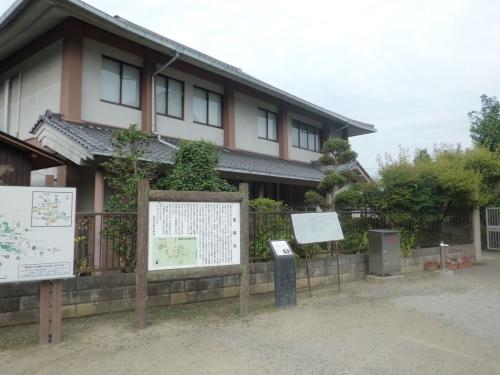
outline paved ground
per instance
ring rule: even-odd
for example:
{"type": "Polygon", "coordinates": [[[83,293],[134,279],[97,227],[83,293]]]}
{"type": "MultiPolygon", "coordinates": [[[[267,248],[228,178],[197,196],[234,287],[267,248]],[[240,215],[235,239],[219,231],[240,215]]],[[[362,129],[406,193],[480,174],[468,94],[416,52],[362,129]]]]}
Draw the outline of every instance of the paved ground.
{"type": "Polygon", "coordinates": [[[456,272],[448,277],[425,272],[405,276],[405,280],[387,286],[355,282],[344,284],[340,295],[335,288],[315,289],[312,298],[302,292],[298,308],[276,311],[272,305],[272,296],[253,297],[251,316],[244,322],[237,317],[237,300],[215,302],[170,308],[153,309],[151,325],[144,331],[137,331],[132,327],[133,314],[125,313],[64,321],[64,343],[50,347],[36,346],[36,325],[0,329],[0,374],[263,374],[500,374],[500,253],[487,253],[484,258],[487,264],[456,272]]]}

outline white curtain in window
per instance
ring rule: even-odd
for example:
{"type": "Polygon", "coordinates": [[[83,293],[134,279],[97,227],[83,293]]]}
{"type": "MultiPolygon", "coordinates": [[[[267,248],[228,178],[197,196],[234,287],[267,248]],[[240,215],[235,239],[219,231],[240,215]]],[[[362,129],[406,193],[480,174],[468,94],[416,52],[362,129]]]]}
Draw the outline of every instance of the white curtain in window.
{"type": "Polygon", "coordinates": [[[122,89],[122,104],[138,108],[140,105],[140,71],[138,68],[128,65],[123,64],[122,89]]]}
{"type": "Polygon", "coordinates": [[[193,111],[194,121],[202,123],[207,123],[207,110],[206,91],[195,87],[193,95],[193,111]]]}
{"type": "Polygon", "coordinates": [[[298,126],[294,124],[292,127],[292,145],[296,147],[299,147],[299,130],[298,126]]]}
{"type": "Polygon", "coordinates": [[[101,99],[116,103],[120,103],[120,63],[116,61],[106,58],[102,58],[101,77],[101,99]]]}
{"type": "Polygon", "coordinates": [[[209,117],[208,120],[208,124],[215,126],[222,127],[222,103],[221,96],[217,94],[209,92],[209,102],[208,113],[209,117]]]}
{"type": "Polygon", "coordinates": [[[155,77],[156,87],[156,112],[162,114],[166,114],[166,99],[167,101],[166,94],[166,78],[161,76],[157,76],[155,77]]]}
{"type": "Polygon", "coordinates": [[[268,113],[268,139],[276,141],[277,139],[277,118],[275,113],[269,112],[268,113]]]}
{"type": "Polygon", "coordinates": [[[315,144],[316,146],[315,151],[320,152],[321,150],[320,140],[319,133],[321,131],[317,130],[315,134],[315,144]]]}
{"type": "Polygon", "coordinates": [[[300,138],[299,143],[301,148],[307,148],[308,146],[308,142],[307,144],[308,139],[308,135],[307,128],[301,126],[300,131],[300,138]]]}
{"type": "Polygon", "coordinates": [[[312,151],[316,150],[315,149],[315,129],[311,127],[310,129],[309,127],[308,138],[308,146],[307,148],[312,151]]]}
{"type": "Polygon", "coordinates": [[[182,82],[175,80],[169,79],[168,84],[168,115],[181,118],[183,115],[183,86],[182,82]]]}

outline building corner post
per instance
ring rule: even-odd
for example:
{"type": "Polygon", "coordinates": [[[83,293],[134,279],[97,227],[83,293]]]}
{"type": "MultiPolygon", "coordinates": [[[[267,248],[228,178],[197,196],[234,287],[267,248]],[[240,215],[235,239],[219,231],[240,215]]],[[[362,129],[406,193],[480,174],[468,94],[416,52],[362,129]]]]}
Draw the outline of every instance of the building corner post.
{"type": "Polygon", "coordinates": [[[482,261],[481,232],[480,213],[479,207],[475,206],[472,212],[472,223],[473,237],[474,251],[475,259],[475,263],[480,264],[482,261]]]}
{"type": "Polygon", "coordinates": [[[147,49],[144,54],[144,65],[142,70],[141,85],[141,109],[142,113],[141,120],[141,129],[148,133],[153,133],[153,118],[154,114],[153,101],[154,90],[153,85],[153,76],[156,70],[155,55],[147,49]]]}
{"type": "Polygon", "coordinates": [[[141,329],[145,328],[147,324],[148,306],[148,282],[147,278],[148,266],[148,231],[149,209],[149,181],[144,179],[139,182],[138,187],[137,229],[136,272],[136,298],[135,311],[137,328],[141,329]]]}
{"type": "Polygon", "coordinates": [[[82,89],[83,71],[83,42],[84,26],[82,22],[75,19],[68,19],[64,24],[63,44],[62,53],[60,104],[60,112],[64,119],[77,122],[81,122],[82,89]]]}
{"type": "MultiPolygon", "coordinates": [[[[94,212],[99,213],[104,211],[104,194],[105,188],[104,177],[104,173],[103,168],[97,167],[95,171],[94,184],[94,212]]],[[[95,218],[94,249],[94,269],[100,269],[102,256],[101,255],[101,233],[103,225],[103,217],[100,215],[96,215],[95,218]]]]}
{"type": "Polygon", "coordinates": [[[243,195],[243,199],[240,205],[240,234],[241,238],[240,261],[240,292],[239,296],[240,300],[240,317],[246,317],[249,312],[250,286],[250,282],[249,251],[249,217],[248,200],[249,196],[248,183],[240,183],[239,188],[240,193],[243,195]]]}
{"type": "Polygon", "coordinates": [[[235,141],[235,101],[234,88],[232,83],[226,82],[224,87],[223,110],[223,120],[224,142],[224,146],[226,149],[233,150],[236,148],[235,141]]]}
{"type": "Polygon", "coordinates": [[[288,147],[288,118],[286,109],[280,104],[278,115],[278,134],[279,152],[279,156],[281,159],[288,160],[289,156],[288,147]]]}

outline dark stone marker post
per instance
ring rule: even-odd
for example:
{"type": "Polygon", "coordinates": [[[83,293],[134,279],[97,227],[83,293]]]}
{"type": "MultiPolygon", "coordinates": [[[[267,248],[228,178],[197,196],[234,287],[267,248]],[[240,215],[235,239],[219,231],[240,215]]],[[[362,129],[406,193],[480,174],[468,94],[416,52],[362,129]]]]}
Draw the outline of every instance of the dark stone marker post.
{"type": "Polygon", "coordinates": [[[273,255],[274,263],[275,296],[277,307],[295,306],[297,302],[296,295],[296,269],[295,256],[287,241],[268,241],[273,255]]]}

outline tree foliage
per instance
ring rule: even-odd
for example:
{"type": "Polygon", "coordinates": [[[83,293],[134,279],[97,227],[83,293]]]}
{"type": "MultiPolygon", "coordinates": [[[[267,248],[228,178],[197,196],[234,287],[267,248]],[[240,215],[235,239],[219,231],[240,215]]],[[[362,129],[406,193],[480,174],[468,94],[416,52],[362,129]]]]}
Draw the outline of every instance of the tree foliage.
{"type": "MultiPolygon", "coordinates": [[[[305,195],[305,202],[324,208],[333,207],[333,201],[330,201],[324,197],[332,197],[336,191],[343,187],[350,182],[356,181],[358,176],[349,170],[338,172],[333,168],[327,169],[324,179],[318,185],[316,190],[308,191],[305,195]]],[[[326,168],[332,167],[336,167],[356,160],[357,154],[352,150],[348,141],[340,138],[331,138],[324,143],[322,150],[323,154],[318,161],[326,168]]]]}
{"type": "Polygon", "coordinates": [[[249,208],[254,213],[253,220],[250,220],[250,229],[252,234],[250,237],[250,246],[253,251],[252,255],[266,261],[270,257],[269,244],[269,240],[283,240],[292,241],[294,237],[290,223],[286,219],[284,212],[288,211],[288,207],[281,201],[277,201],[267,198],[260,198],[249,201],[249,208]]]}
{"type": "Polygon", "coordinates": [[[470,133],[472,139],[475,145],[487,148],[488,150],[493,151],[500,152],[500,103],[495,96],[489,97],[486,95],[481,95],[481,109],[478,111],[471,111],[468,115],[471,122],[470,133]]]}
{"type": "MultiPolygon", "coordinates": [[[[137,208],[138,183],[143,179],[150,180],[152,188],[158,187],[159,177],[162,171],[159,164],[148,161],[148,145],[151,139],[150,135],[140,130],[137,125],[132,125],[127,129],[116,130],[112,133],[111,142],[114,149],[112,157],[101,165],[105,170],[105,179],[112,191],[106,202],[106,212],[135,212],[137,208]]],[[[133,221],[110,217],[104,223],[103,236],[114,241],[114,250],[118,253],[122,270],[128,272],[134,271],[135,263],[135,252],[130,238],[136,238],[136,226],[133,221]]]]}
{"type": "Polygon", "coordinates": [[[268,198],[258,198],[249,201],[249,207],[252,211],[260,213],[281,213],[287,211],[287,207],[282,201],[278,201],[268,198]]]}
{"type": "Polygon", "coordinates": [[[388,161],[381,165],[379,173],[380,179],[377,183],[361,184],[349,191],[338,194],[335,203],[342,207],[356,208],[361,209],[368,208],[384,210],[411,212],[417,214],[440,214],[452,211],[464,210],[476,205],[483,206],[498,203],[500,195],[498,189],[500,178],[500,160],[499,155],[484,148],[477,148],[464,151],[460,148],[449,148],[435,151],[432,157],[418,157],[411,163],[406,155],[401,155],[397,161],[388,161]]]}
{"type": "Polygon", "coordinates": [[[121,129],[113,132],[111,138],[111,143],[114,149],[112,157],[101,165],[106,170],[105,179],[108,185],[112,188],[113,192],[108,198],[106,202],[106,210],[112,212],[135,212],[137,209],[137,189],[139,181],[143,179],[149,179],[153,186],[160,173],[160,169],[159,164],[147,161],[149,154],[147,150],[151,140],[151,136],[139,129],[137,125],[133,124],[127,129],[121,129]]]}
{"type": "Polygon", "coordinates": [[[320,159],[320,162],[324,165],[331,165],[335,166],[347,163],[356,159],[358,154],[352,150],[348,141],[340,138],[329,138],[323,145],[322,151],[323,155],[320,159]]]}
{"type": "Polygon", "coordinates": [[[174,166],[166,181],[166,188],[170,190],[187,191],[213,191],[217,192],[226,191],[235,191],[236,189],[225,180],[220,177],[217,170],[218,157],[216,146],[211,143],[204,141],[182,141],[175,153],[174,160],[174,166]]]}

